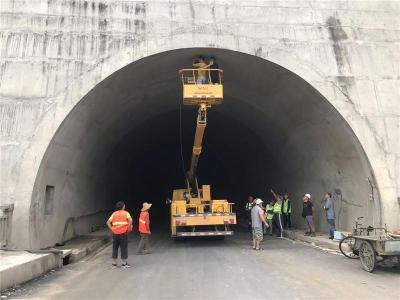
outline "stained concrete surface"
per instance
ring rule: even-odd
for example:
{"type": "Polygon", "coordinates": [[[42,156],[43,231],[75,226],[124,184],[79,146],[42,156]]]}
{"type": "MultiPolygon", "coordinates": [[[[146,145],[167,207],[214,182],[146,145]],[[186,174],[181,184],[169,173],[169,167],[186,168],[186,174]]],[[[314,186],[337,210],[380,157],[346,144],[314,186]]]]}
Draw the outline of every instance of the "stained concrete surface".
{"type": "Polygon", "coordinates": [[[203,48],[191,48],[166,52],[142,59],[114,73],[88,93],[66,118],[51,142],[41,165],[33,192],[35,205],[31,207],[31,246],[40,247],[50,246],[58,241],[63,231],[68,236],[86,231],[93,224],[103,224],[105,217],[101,214],[78,218],[82,214],[112,209],[116,200],[124,200],[131,212],[138,211],[144,201],[153,202],[155,219],[169,222],[168,209],[164,204],[166,197],[172,197],[172,189],[185,187],[183,168],[188,168],[194,135],[197,107],[180,107],[182,100],[182,88],[178,73],[179,68],[191,65],[192,57],[198,53],[217,56],[220,65],[224,70],[224,103],[210,109],[198,170],[199,184],[211,184],[212,199],[225,199],[236,204],[235,211],[242,211],[249,192],[265,200],[273,196],[268,192],[270,188],[280,192],[290,191],[292,196],[293,222],[295,226],[303,226],[301,215],[301,198],[306,192],[311,193],[316,209],[315,221],[317,229],[321,230],[325,214],[320,201],[325,191],[341,190],[341,195],[335,195],[337,222],[344,230],[351,228],[354,218],[361,215],[372,224],[382,222],[379,197],[369,200],[370,187],[366,178],[373,178],[373,173],[360,143],[338,111],[314,88],[297,75],[275,64],[250,55],[227,50],[203,48]],[[54,210],[46,215],[43,209],[45,187],[54,186],[54,210]],[[182,167],[180,145],[182,141],[184,163],[182,167]],[[77,222],[66,222],[72,217],[78,217],[77,222]]]}
{"type": "MultiPolygon", "coordinates": [[[[363,271],[358,260],[349,260],[338,254],[325,252],[287,239],[267,238],[263,251],[257,252],[250,248],[248,234],[238,232],[235,237],[220,241],[206,239],[174,242],[166,235],[155,234],[152,238],[152,254],[144,256],[130,255],[129,260],[133,267],[129,269],[113,269],[110,265],[111,247],[106,248],[90,259],[68,266],[41,279],[26,285],[8,295],[9,299],[192,299],[352,299],[397,299],[400,292],[399,281],[399,269],[378,268],[373,274],[363,271]]],[[[137,239],[133,239],[128,246],[131,254],[136,250],[137,239]]]]}
{"type": "MultiPolygon", "coordinates": [[[[10,239],[12,246],[25,249],[48,246],[60,241],[68,218],[76,220],[66,231],[69,235],[87,233],[93,224],[103,221],[104,193],[99,187],[106,187],[101,165],[110,149],[120,142],[124,127],[149,116],[169,101],[165,96],[170,84],[156,79],[157,75],[168,75],[177,87],[176,72],[182,65],[169,69],[155,61],[150,74],[138,73],[153,83],[150,89],[122,79],[112,83],[107,78],[128,79],[122,71],[127,66],[132,71],[154,55],[167,56],[170,51],[194,48],[209,48],[208,54],[216,54],[228,76],[236,76],[230,70],[253,68],[253,63],[238,64],[239,59],[213,52],[223,49],[250,56],[270,64],[276,64],[310,84],[343,120],[336,132],[319,127],[329,123],[310,113],[303,113],[316,124],[294,119],[288,124],[277,118],[279,112],[297,113],[298,107],[291,104],[299,100],[321,103],[304,90],[291,92],[293,97],[283,93],[289,84],[282,86],[284,77],[276,77],[267,71],[252,81],[264,87],[259,94],[236,92],[243,87],[231,81],[231,94],[251,103],[254,98],[275,99],[284,105],[276,110],[251,104],[248,111],[254,124],[247,127],[260,134],[268,147],[280,138],[289,142],[274,148],[289,162],[304,162],[304,168],[294,163],[288,173],[297,175],[287,187],[297,193],[311,192],[319,195],[322,190],[340,188],[343,192],[341,216],[346,220],[360,206],[369,206],[371,223],[385,223],[399,227],[400,166],[399,45],[399,1],[318,1],[310,0],[288,1],[238,1],[234,0],[200,1],[175,0],[167,1],[128,1],[2,0],[0,15],[0,177],[0,204],[15,204],[10,239]],[[347,131],[356,136],[360,144],[356,147],[343,145],[344,151],[325,141],[328,137],[335,141],[338,133],[347,131]],[[44,215],[45,185],[55,185],[54,213],[44,215]],[[63,125],[76,107],[86,106],[75,115],[75,129],[67,133],[63,125]],[[370,189],[365,177],[376,178],[375,201],[367,202],[370,189]],[[370,166],[367,170],[346,162],[365,155],[370,166]],[[355,193],[339,184],[344,178],[363,193],[355,193]],[[287,139],[289,128],[299,129],[295,139],[287,139]],[[102,95],[109,99],[111,108],[98,104],[102,95]],[[123,90],[120,82],[127,82],[135,91],[123,90]],[[319,128],[324,137],[313,134],[312,128],[319,128]],[[312,153],[303,151],[302,143],[312,148],[312,153]],[[112,92],[120,93],[118,106],[112,92]],[[310,158],[322,164],[306,164],[310,158]],[[90,96],[96,100],[90,103],[84,100],[90,96]],[[101,149],[96,158],[91,151],[101,149]],[[324,147],[318,154],[319,161],[313,153],[324,147]],[[298,148],[303,155],[293,156],[298,148]],[[157,108],[143,105],[157,103],[157,108]],[[322,152],[333,154],[328,158],[322,152]],[[102,109],[107,113],[98,116],[102,109]],[[55,159],[47,164],[49,157],[55,159]],[[340,128],[347,123],[348,128],[340,128]]],[[[251,144],[245,139],[239,146],[236,139],[229,148],[233,150],[251,144]]],[[[147,180],[140,186],[159,187],[159,182],[147,180]]],[[[272,171],[269,163],[262,166],[258,158],[253,164],[272,171]]],[[[169,176],[168,167],[163,167],[160,178],[169,176]]],[[[150,119],[144,126],[163,125],[150,119]]],[[[266,180],[264,176],[258,176],[264,191],[266,180]]],[[[227,161],[238,162],[236,152],[227,161]]],[[[239,164],[238,168],[244,177],[248,174],[239,164]]],[[[169,57],[173,67],[177,58],[169,57]]],[[[256,149],[270,158],[264,149],[256,149]]],[[[287,178],[284,172],[275,172],[283,177],[287,178]]],[[[242,106],[234,111],[245,111],[242,106]]]]}

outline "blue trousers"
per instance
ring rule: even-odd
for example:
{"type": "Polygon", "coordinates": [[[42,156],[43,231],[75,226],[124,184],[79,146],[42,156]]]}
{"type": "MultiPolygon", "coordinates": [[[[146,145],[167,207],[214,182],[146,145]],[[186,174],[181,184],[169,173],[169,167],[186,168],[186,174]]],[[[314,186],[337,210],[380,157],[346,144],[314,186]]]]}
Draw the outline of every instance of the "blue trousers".
{"type": "Polygon", "coordinates": [[[333,238],[334,236],[334,231],[336,230],[335,225],[335,219],[327,219],[329,229],[330,237],[333,238]]]}

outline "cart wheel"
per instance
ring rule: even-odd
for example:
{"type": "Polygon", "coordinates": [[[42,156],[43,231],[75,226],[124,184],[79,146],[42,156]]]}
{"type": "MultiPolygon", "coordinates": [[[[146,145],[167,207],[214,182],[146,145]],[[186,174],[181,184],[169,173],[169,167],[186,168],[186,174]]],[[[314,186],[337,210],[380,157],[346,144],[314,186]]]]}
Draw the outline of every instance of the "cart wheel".
{"type": "Polygon", "coordinates": [[[348,258],[353,259],[358,259],[359,257],[359,251],[355,249],[356,239],[353,237],[349,236],[342,239],[339,243],[339,248],[342,254],[348,258]]]}
{"type": "Polygon", "coordinates": [[[376,265],[376,257],[375,252],[370,242],[366,241],[361,242],[360,251],[360,258],[361,264],[364,270],[368,272],[373,272],[374,269],[376,265]]]}

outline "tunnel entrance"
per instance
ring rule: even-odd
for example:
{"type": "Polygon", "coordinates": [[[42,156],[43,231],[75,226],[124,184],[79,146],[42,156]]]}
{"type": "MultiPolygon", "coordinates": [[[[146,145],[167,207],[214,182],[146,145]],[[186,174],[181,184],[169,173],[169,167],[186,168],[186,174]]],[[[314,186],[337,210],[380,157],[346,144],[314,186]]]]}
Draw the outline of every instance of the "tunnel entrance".
{"type": "Polygon", "coordinates": [[[44,210],[41,205],[31,205],[31,238],[37,240],[41,246],[48,246],[77,234],[88,232],[93,226],[105,223],[105,217],[119,200],[123,200],[136,219],[142,201],[152,202],[152,224],[168,231],[169,209],[165,202],[175,188],[184,187],[184,168],[189,164],[197,109],[182,106],[182,93],[178,73],[179,68],[190,67],[192,56],[199,54],[216,56],[220,66],[224,71],[224,103],[210,110],[198,172],[200,184],[211,184],[213,197],[226,198],[235,203],[235,210],[241,215],[248,193],[266,200],[271,199],[268,189],[291,192],[293,224],[297,227],[303,227],[301,215],[301,195],[310,192],[317,211],[316,221],[317,229],[325,230],[324,214],[320,202],[325,191],[334,191],[338,228],[349,228],[354,217],[363,215],[371,221],[379,210],[369,198],[370,187],[366,178],[374,178],[367,158],[359,142],[348,124],[332,105],[313,87],[297,75],[276,64],[254,56],[223,49],[193,48],[163,52],[137,61],[116,72],[94,87],[76,106],[64,121],[53,138],[43,159],[36,179],[32,203],[46,204],[46,187],[53,187],[51,210],[44,210]],[[183,164],[181,155],[180,132],[180,119],[182,126],[183,164]]]}

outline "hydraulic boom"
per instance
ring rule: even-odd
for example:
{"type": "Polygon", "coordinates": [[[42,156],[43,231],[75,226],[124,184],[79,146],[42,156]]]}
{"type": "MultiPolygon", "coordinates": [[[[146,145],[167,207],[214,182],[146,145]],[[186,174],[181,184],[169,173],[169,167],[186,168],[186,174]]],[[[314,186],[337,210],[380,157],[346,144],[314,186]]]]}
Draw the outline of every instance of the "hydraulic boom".
{"type": "Polygon", "coordinates": [[[232,207],[233,203],[229,203],[226,199],[211,199],[211,185],[205,185],[199,186],[197,175],[197,170],[199,159],[202,149],[202,142],[207,123],[207,109],[214,105],[222,103],[223,97],[222,70],[218,69],[205,69],[209,77],[207,83],[198,83],[196,69],[185,69],[180,71],[183,87],[183,103],[186,105],[194,105],[198,106],[198,111],[194,141],[190,166],[186,174],[186,188],[173,190],[171,209],[171,236],[176,237],[199,236],[220,236],[231,235],[234,233],[230,229],[230,224],[236,224],[236,214],[232,212],[232,207]],[[217,73],[220,83],[212,82],[210,74],[213,72],[213,79],[217,73]]]}
{"type": "Polygon", "coordinates": [[[194,195],[199,196],[199,189],[197,179],[197,167],[202,148],[202,142],[205,130],[207,123],[207,106],[205,103],[201,103],[199,107],[198,113],[197,120],[195,135],[193,148],[191,162],[189,170],[187,172],[187,185],[188,189],[191,189],[194,195]]]}

